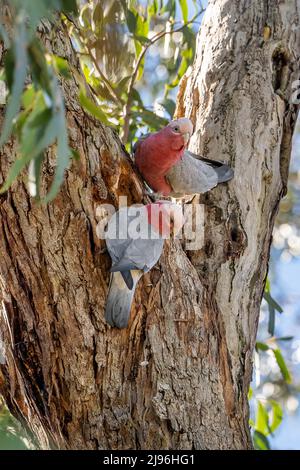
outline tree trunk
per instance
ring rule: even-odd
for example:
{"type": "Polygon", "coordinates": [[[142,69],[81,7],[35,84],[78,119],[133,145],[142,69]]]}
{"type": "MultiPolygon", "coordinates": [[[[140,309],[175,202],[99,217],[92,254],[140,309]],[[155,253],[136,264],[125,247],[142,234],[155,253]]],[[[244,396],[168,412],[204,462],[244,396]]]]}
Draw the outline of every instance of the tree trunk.
{"type": "MultiPolygon", "coordinates": [[[[202,250],[184,252],[179,241],[166,243],[163,255],[156,268],[142,278],[137,289],[128,329],[119,331],[106,325],[103,314],[107,294],[109,261],[104,244],[96,235],[95,207],[108,202],[116,204],[118,195],[127,195],[130,203],[142,201],[142,186],[120,144],[118,137],[109,129],[84,114],[77,101],[77,78],[63,84],[72,146],[80,151],[81,161],[67,171],[64,185],[56,199],[46,207],[36,204],[27,193],[24,174],[0,200],[0,275],[2,308],[0,323],[6,354],[0,373],[0,389],[11,411],[25,422],[34,433],[41,448],[104,449],[244,449],[252,447],[249,430],[247,394],[252,371],[252,359],[260,305],[267,269],[272,229],[279,202],[286,187],[292,135],[296,116],[296,107],[289,103],[292,82],[298,78],[300,49],[299,18],[295,2],[247,0],[216,0],[210,2],[198,37],[196,57],[192,71],[181,83],[177,114],[191,116],[196,126],[191,148],[211,158],[228,162],[235,167],[235,180],[212,191],[201,198],[206,207],[205,244],[202,250]]],[[[50,49],[68,59],[74,69],[78,69],[78,63],[64,29],[57,29],[55,41],[49,42],[49,31],[44,23],[41,33],[50,49]]],[[[16,144],[12,141],[1,150],[0,177],[2,182],[16,154],[16,144]]],[[[43,176],[44,189],[49,187],[53,172],[54,147],[49,153],[43,176]]]]}

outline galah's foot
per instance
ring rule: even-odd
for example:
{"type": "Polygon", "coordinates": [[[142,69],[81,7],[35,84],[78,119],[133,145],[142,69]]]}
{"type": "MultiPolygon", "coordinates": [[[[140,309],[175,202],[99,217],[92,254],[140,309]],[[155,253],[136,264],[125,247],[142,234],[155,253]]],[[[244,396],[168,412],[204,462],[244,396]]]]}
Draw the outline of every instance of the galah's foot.
{"type": "Polygon", "coordinates": [[[154,192],[150,190],[145,190],[144,193],[146,196],[150,197],[150,199],[154,202],[158,201],[156,200],[168,199],[168,197],[163,195],[163,194],[156,192],[154,192]]]}
{"type": "Polygon", "coordinates": [[[185,204],[189,204],[193,203],[197,195],[198,194],[193,194],[195,195],[187,196],[184,198],[184,202],[185,204]]]}
{"type": "Polygon", "coordinates": [[[152,191],[147,189],[145,191],[144,189],[144,194],[147,196],[151,197],[152,196],[156,194],[152,191]]]}

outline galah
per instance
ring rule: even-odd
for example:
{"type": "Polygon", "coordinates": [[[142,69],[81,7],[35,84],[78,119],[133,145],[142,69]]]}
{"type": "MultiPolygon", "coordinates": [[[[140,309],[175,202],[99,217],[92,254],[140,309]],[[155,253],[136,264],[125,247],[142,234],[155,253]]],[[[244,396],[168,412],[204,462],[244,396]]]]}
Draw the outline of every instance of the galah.
{"type": "Polygon", "coordinates": [[[172,121],[163,129],[155,133],[145,135],[135,144],[133,148],[136,164],[141,174],[148,185],[153,191],[163,196],[180,197],[196,194],[204,193],[221,183],[228,181],[233,178],[233,170],[227,165],[221,162],[211,160],[197,155],[187,150],[187,146],[190,138],[193,132],[193,127],[191,121],[187,118],[181,118],[172,121]]]}
{"type": "Polygon", "coordinates": [[[138,206],[124,207],[114,214],[109,221],[105,237],[107,249],[112,261],[109,291],[105,311],[105,319],[112,327],[125,328],[128,323],[132,301],[137,283],[144,273],[150,271],[160,258],[163,248],[165,238],[169,237],[171,232],[176,235],[182,227],[184,220],[181,206],[167,201],[160,201],[144,206],[138,206]]]}

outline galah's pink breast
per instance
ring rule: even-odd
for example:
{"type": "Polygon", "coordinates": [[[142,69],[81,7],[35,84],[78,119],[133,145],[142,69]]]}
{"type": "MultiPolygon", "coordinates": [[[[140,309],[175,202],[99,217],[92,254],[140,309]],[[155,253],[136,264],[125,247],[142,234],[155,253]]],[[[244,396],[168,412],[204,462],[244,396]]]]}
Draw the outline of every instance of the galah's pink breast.
{"type": "Polygon", "coordinates": [[[165,135],[161,132],[159,132],[150,136],[140,143],[135,153],[135,159],[138,169],[149,186],[155,191],[167,195],[171,192],[171,188],[165,179],[165,176],[173,165],[177,163],[183,155],[184,147],[176,150],[172,149],[172,141],[169,135],[165,135]]]}

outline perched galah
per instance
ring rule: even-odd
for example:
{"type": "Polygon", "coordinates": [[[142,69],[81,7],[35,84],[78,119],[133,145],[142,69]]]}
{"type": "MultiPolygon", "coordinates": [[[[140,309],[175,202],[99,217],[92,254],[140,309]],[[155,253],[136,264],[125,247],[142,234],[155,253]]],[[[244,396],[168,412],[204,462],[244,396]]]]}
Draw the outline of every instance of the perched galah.
{"type": "Polygon", "coordinates": [[[191,121],[186,117],[171,121],[165,128],[155,133],[145,135],[134,145],[133,149],[135,156],[135,162],[141,174],[150,188],[155,192],[163,196],[182,197],[189,195],[204,193],[221,183],[228,181],[233,177],[233,170],[227,165],[217,161],[213,161],[197,155],[187,150],[186,148],[193,131],[193,127],[191,121]]]}
{"type": "Polygon", "coordinates": [[[106,233],[106,245],[112,260],[111,275],[108,295],[105,312],[105,319],[112,327],[125,328],[128,323],[132,301],[137,283],[143,274],[147,272],[156,264],[160,257],[163,249],[164,241],[172,233],[176,235],[182,227],[184,220],[181,205],[172,204],[168,201],[160,201],[144,206],[134,206],[122,208],[113,215],[109,221],[106,233]]]}

